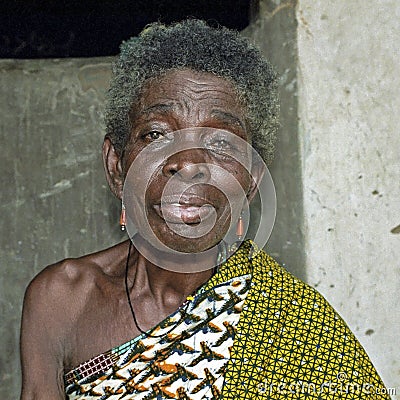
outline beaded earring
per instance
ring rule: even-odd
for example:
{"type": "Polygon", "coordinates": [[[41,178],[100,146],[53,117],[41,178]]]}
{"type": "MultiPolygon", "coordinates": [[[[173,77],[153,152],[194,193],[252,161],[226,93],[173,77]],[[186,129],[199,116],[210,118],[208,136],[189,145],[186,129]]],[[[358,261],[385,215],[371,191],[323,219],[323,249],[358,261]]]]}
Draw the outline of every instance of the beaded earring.
{"type": "Polygon", "coordinates": [[[244,232],[244,223],[242,215],[243,214],[241,211],[241,213],[238,220],[236,230],[236,234],[239,241],[243,238],[244,232]]]}
{"type": "Polygon", "coordinates": [[[125,231],[126,229],[126,213],[125,206],[122,201],[121,206],[121,210],[119,223],[121,231],[125,231]]]}

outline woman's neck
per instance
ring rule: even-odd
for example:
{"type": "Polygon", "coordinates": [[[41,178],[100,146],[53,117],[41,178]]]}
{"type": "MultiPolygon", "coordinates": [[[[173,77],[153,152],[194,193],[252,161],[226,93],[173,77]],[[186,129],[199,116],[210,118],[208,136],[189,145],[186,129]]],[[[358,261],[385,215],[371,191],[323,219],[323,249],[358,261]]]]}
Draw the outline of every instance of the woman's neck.
{"type": "Polygon", "coordinates": [[[172,257],[168,254],[162,253],[139,242],[139,247],[135,241],[135,247],[132,252],[132,265],[128,266],[132,271],[130,274],[130,291],[134,297],[140,296],[140,294],[145,292],[147,296],[153,297],[155,305],[163,307],[169,304],[181,304],[200,287],[211,278],[214,273],[218,253],[217,249],[201,255],[191,254],[176,255],[172,257]]]}

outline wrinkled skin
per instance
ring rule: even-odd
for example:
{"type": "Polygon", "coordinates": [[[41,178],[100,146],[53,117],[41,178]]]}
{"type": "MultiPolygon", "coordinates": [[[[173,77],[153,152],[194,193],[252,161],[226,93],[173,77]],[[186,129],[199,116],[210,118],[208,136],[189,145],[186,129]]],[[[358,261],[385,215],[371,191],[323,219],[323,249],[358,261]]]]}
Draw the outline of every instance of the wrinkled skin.
{"type": "MultiPolygon", "coordinates": [[[[231,211],[235,212],[232,220],[236,221],[243,205],[243,190],[246,194],[250,189],[251,178],[244,167],[233,157],[229,157],[219,149],[228,149],[233,137],[247,139],[245,116],[229,82],[210,75],[208,81],[199,81],[200,74],[195,75],[197,80],[192,79],[193,72],[182,71],[171,73],[157,81],[157,91],[146,89],[143,94],[140,103],[133,108],[131,118],[135,121],[129,142],[122,158],[122,168],[124,173],[141,153],[139,167],[131,178],[133,190],[139,194],[146,193],[145,201],[136,207],[143,213],[147,210],[146,216],[151,229],[160,240],[168,246],[180,251],[191,252],[202,251],[218,243],[226,232],[231,221],[231,211]],[[199,212],[194,209],[202,207],[204,219],[209,215],[208,210],[212,209],[216,210],[216,222],[208,234],[194,240],[187,239],[190,224],[199,224],[199,212]],[[176,193],[182,193],[181,201],[172,200],[161,209],[161,196],[168,181],[172,182],[175,188],[171,189],[170,198],[176,193]],[[163,144],[173,140],[177,142],[175,151],[164,160],[163,144]],[[236,188],[229,177],[234,177],[242,188],[242,192],[235,193],[236,188]],[[145,179],[146,171],[152,171],[152,177],[148,185],[145,179]],[[153,149],[144,156],[141,152],[148,144],[153,149]],[[178,135],[172,137],[171,133],[182,130],[178,135]],[[226,196],[236,208],[232,210],[226,196]],[[172,231],[166,221],[175,226],[172,231]],[[185,148],[185,144],[187,149],[179,152],[179,147],[185,148]],[[195,127],[206,127],[203,131],[195,127]]],[[[116,190],[119,196],[120,187],[116,190]]]]}

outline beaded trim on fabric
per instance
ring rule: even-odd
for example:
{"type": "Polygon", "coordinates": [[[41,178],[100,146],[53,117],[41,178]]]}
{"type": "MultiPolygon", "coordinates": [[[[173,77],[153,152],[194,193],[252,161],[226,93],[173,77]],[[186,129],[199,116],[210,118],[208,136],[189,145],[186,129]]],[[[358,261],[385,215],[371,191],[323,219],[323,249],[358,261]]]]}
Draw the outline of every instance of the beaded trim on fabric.
{"type": "Polygon", "coordinates": [[[102,373],[114,365],[118,358],[118,354],[114,354],[110,351],[99,355],[93,358],[88,361],[83,363],[73,370],[68,372],[65,376],[65,382],[67,385],[71,384],[75,381],[78,381],[85,378],[102,373]]]}

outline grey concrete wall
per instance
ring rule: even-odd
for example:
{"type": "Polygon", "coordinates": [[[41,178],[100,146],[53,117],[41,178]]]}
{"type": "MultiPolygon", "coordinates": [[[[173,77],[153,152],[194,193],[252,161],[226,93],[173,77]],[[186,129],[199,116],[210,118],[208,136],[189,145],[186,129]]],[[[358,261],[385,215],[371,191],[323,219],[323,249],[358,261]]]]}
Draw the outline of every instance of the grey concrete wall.
{"type": "Polygon", "coordinates": [[[372,2],[339,0],[333,2],[309,0],[290,1],[260,0],[258,17],[245,32],[274,63],[281,75],[282,117],[281,139],[276,162],[272,169],[278,196],[278,219],[275,232],[269,245],[273,253],[314,287],[318,288],[345,319],[369,354],[388,387],[396,388],[400,396],[399,338],[400,318],[398,303],[400,288],[400,138],[398,130],[400,123],[399,76],[400,36],[400,2],[393,0],[372,2]],[[291,243],[289,248],[285,242],[285,236],[291,243]]]}
{"type": "Polygon", "coordinates": [[[400,49],[400,2],[396,0],[379,0],[374,2],[338,0],[333,1],[313,0],[299,0],[296,16],[298,21],[298,93],[300,149],[302,168],[304,222],[307,280],[325,295],[344,317],[370,355],[388,386],[397,386],[400,397],[400,359],[399,344],[400,319],[399,306],[400,280],[400,134],[400,76],[399,71],[400,49]]]}
{"type": "Polygon", "coordinates": [[[0,61],[0,124],[1,156],[0,161],[1,203],[0,236],[0,316],[0,398],[10,400],[19,398],[19,360],[18,351],[20,312],[24,290],[30,279],[46,265],[68,256],[77,256],[109,246],[119,240],[118,217],[118,203],[108,191],[102,171],[101,152],[103,130],[101,115],[104,93],[109,77],[109,60],[94,60],[0,61]]]}
{"type": "Polygon", "coordinates": [[[298,130],[296,65],[297,67],[297,23],[294,2],[289,2],[279,5],[272,1],[261,1],[257,11],[253,17],[254,21],[244,30],[243,34],[259,47],[268,60],[272,63],[280,77],[281,118],[275,159],[270,169],[275,184],[277,199],[277,213],[274,229],[265,249],[291,272],[303,280],[306,278],[304,259],[303,209],[298,130]]]}

